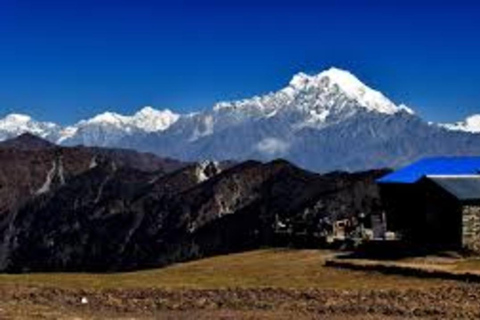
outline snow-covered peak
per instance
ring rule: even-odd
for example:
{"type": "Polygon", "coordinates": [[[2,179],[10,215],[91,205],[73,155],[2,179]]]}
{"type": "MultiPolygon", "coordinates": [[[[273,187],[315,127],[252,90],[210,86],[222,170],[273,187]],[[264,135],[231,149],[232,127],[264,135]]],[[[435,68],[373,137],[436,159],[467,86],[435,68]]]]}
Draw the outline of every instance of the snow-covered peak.
{"type": "Polygon", "coordinates": [[[167,109],[163,110],[157,110],[149,106],[143,108],[131,115],[124,115],[113,112],[104,112],[86,120],[82,120],[75,124],[70,126],[64,127],[60,132],[56,142],[60,144],[80,144],[105,146],[117,143],[127,136],[144,133],[164,131],[177,121],[180,116],[167,109]]]}
{"type": "Polygon", "coordinates": [[[327,77],[333,82],[339,85],[343,89],[348,92],[354,93],[354,92],[363,90],[367,90],[369,89],[365,84],[361,82],[358,78],[348,71],[333,67],[322,72],[315,77],[320,78],[327,77]]]}
{"type": "Polygon", "coordinates": [[[362,82],[354,75],[348,71],[333,67],[316,75],[310,76],[304,73],[299,73],[293,77],[289,84],[290,87],[297,91],[304,91],[314,89],[330,94],[332,97],[336,93],[339,95],[344,95],[349,99],[368,110],[388,114],[394,114],[398,112],[403,111],[413,114],[411,109],[403,105],[397,106],[380,92],[369,87],[362,82]]]}
{"type": "Polygon", "coordinates": [[[480,133],[480,114],[476,114],[468,117],[463,121],[458,122],[451,124],[440,124],[440,126],[444,127],[444,128],[455,131],[461,131],[475,133],[480,133]]]}
{"type": "Polygon", "coordinates": [[[78,126],[68,126],[60,130],[59,135],[56,141],[55,142],[59,144],[63,143],[64,141],[69,139],[75,136],[75,135],[78,131],[78,126]]]}
{"type": "Polygon", "coordinates": [[[132,123],[136,126],[148,132],[163,131],[169,127],[179,119],[180,115],[175,113],[168,109],[160,110],[155,109],[149,106],[147,106],[138,111],[132,118],[132,123]]]}
{"type": "Polygon", "coordinates": [[[103,124],[120,125],[124,125],[127,121],[128,123],[129,117],[125,116],[112,112],[106,112],[99,114],[90,119],[80,121],[81,124],[91,124],[98,123],[103,124]]]}
{"type": "MultiPolygon", "coordinates": [[[[157,110],[150,106],[146,106],[144,107],[135,113],[136,116],[154,116],[160,113],[164,111],[157,110]]],[[[166,112],[172,112],[168,109],[163,110],[166,112]]]]}
{"type": "Polygon", "coordinates": [[[24,124],[32,120],[33,119],[29,116],[24,114],[17,114],[13,113],[8,115],[3,119],[1,121],[5,122],[3,123],[18,124],[24,124]]]}
{"type": "Polygon", "coordinates": [[[399,111],[403,111],[409,114],[413,115],[416,113],[411,108],[404,104],[400,104],[398,107],[399,111]]]}
{"type": "MultiPolygon", "coordinates": [[[[168,128],[172,124],[178,120],[179,116],[168,109],[162,110],[157,110],[151,107],[147,106],[132,115],[128,116],[112,112],[105,112],[87,120],[83,120],[73,127],[77,127],[79,126],[84,127],[93,124],[105,125],[128,128],[134,128],[149,132],[162,131],[168,128]]],[[[70,128],[70,132],[74,131],[70,128]]]]}
{"type": "Polygon", "coordinates": [[[289,86],[298,90],[302,90],[303,89],[311,82],[312,78],[312,77],[302,72],[295,74],[292,78],[289,83],[289,86]]]}
{"type": "Polygon", "coordinates": [[[334,68],[332,68],[319,74],[317,78],[328,78],[334,84],[338,85],[346,95],[355,100],[361,105],[371,111],[375,111],[389,114],[393,114],[399,111],[399,108],[381,93],[368,87],[352,74],[350,72],[334,68]]]}
{"type": "Polygon", "coordinates": [[[14,113],[5,116],[4,118],[0,119],[0,139],[4,139],[10,137],[16,136],[25,133],[31,133],[44,138],[54,133],[58,128],[56,124],[48,122],[40,122],[33,119],[29,116],[24,114],[18,114],[14,113]]]}
{"type": "Polygon", "coordinates": [[[230,102],[221,102],[215,105],[214,111],[237,110],[256,116],[268,116],[274,114],[280,109],[296,110],[300,112],[315,113],[317,119],[325,119],[331,114],[339,114],[352,115],[358,107],[374,112],[386,114],[394,114],[400,112],[405,112],[413,114],[412,110],[404,105],[397,106],[380,92],[368,87],[350,72],[333,67],[316,75],[311,75],[301,72],[293,76],[287,87],[263,96],[258,96],[248,99],[230,102]]]}

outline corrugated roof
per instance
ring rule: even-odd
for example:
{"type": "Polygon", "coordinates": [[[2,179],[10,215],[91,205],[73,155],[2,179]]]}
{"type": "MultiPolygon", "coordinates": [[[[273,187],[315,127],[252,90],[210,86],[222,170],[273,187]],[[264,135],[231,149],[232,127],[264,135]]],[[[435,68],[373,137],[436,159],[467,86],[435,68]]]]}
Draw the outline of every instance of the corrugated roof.
{"type": "Polygon", "coordinates": [[[429,175],[470,175],[480,173],[480,157],[435,157],[433,158],[427,158],[417,161],[410,165],[400,169],[377,180],[380,183],[415,183],[423,177],[429,175]]]}
{"type": "Polygon", "coordinates": [[[427,176],[428,179],[432,181],[445,190],[454,196],[458,199],[463,201],[474,200],[480,200],[480,176],[455,176],[451,177],[441,176],[427,176]]]}

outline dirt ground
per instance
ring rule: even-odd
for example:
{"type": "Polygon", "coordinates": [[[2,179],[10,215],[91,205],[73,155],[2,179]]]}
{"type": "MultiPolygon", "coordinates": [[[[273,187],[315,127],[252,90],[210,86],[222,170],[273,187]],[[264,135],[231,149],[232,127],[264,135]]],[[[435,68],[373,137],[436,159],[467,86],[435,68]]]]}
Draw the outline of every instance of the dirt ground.
{"type": "Polygon", "coordinates": [[[0,318],[5,319],[192,319],[209,319],[213,318],[234,319],[312,319],[364,319],[407,318],[446,319],[461,318],[476,319],[480,318],[480,289],[479,285],[459,284],[430,289],[374,290],[352,290],[320,289],[302,290],[273,288],[251,289],[222,289],[202,290],[196,289],[180,290],[146,289],[112,289],[96,291],[30,287],[3,287],[0,291],[0,318]]]}
{"type": "Polygon", "coordinates": [[[387,275],[371,272],[340,270],[323,267],[322,262],[330,253],[311,250],[288,251],[265,250],[194,261],[162,269],[112,275],[66,274],[0,275],[0,319],[199,319],[379,319],[480,319],[480,284],[387,275]]]}

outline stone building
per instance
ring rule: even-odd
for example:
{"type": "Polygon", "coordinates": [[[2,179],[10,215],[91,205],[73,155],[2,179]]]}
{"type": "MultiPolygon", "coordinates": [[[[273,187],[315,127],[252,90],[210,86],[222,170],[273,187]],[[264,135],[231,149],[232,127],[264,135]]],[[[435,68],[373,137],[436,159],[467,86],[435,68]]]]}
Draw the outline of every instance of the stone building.
{"type": "Polygon", "coordinates": [[[385,176],[378,180],[382,201],[386,211],[387,229],[394,232],[402,241],[414,244],[444,249],[465,249],[480,253],[480,157],[442,157],[424,159],[385,176]]]}

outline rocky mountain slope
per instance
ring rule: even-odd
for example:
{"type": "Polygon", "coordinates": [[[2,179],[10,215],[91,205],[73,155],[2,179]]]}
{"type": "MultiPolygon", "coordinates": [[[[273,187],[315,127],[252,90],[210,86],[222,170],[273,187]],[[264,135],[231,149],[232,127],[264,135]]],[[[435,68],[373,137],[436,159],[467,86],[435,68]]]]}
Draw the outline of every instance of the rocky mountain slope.
{"type": "Polygon", "coordinates": [[[163,159],[151,154],[122,149],[107,149],[92,147],[61,147],[30,134],[26,133],[12,139],[0,143],[0,217],[18,207],[30,197],[48,193],[68,183],[73,177],[92,169],[107,161],[118,167],[130,167],[138,170],[153,171],[163,173],[175,170],[185,165],[178,161],[167,158],[163,159]]]}
{"type": "Polygon", "coordinates": [[[466,121],[453,124],[435,124],[424,121],[409,108],[401,104],[396,104],[381,93],[369,87],[347,71],[332,68],[312,76],[301,73],[295,75],[286,87],[278,91],[244,100],[218,103],[211,110],[195,113],[180,115],[167,110],[159,111],[147,106],[131,116],[107,112],[70,126],[64,127],[51,123],[38,122],[25,115],[10,115],[0,121],[0,139],[5,139],[23,132],[31,132],[51,141],[65,145],[82,145],[130,148],[188,161],[215,160],[230,160],[243,161],[251,159],[269,161],[278,158],[284,158],[306,169],[321,172],[336,170],[362,170],[370,168],[400,166],[424,156],[445,155],[470,155],[480,153],[480,139],[477,116],[470,117],[466,121]]]}
{"type": "Polygon", "coordinates": [[[134,160],[152,156],[126,151],[122,153],[96,148],[77,147],[73,148],[59,147],[28,135],[0,144],[0,168],[2,180],[0,203],[4,210],[1,217],[0,242],[0,270],[14,272],[37,271],[102,271],[125,270],[157,266],[219,253],[230,252],[276,244],[276,234],[282,231],[301,234],[317,239],[313,243],[318,246],[321,234],[331,229],[333,221],[362,213],[373,213],[380,210],[378,192],[373,181],[385,171],[373,171],[354,174],[336,173],[321,175],[305,171],[283,160],[265,163],[249,161],[236,165],[211,162],[180,164],[174,169],[166,169],[164,160],[155,157],[146,165],[134,160]]]}

